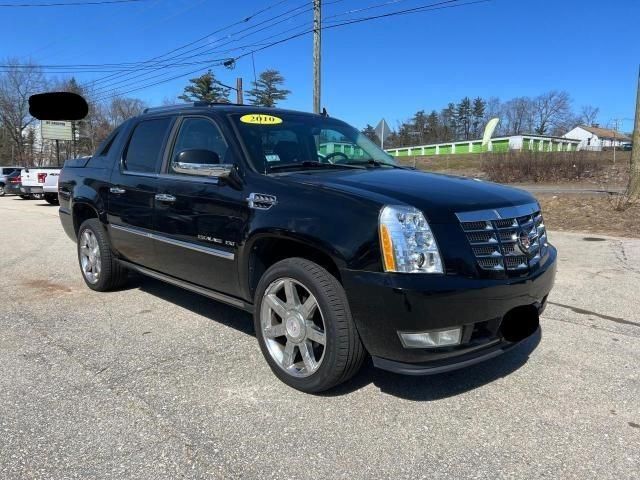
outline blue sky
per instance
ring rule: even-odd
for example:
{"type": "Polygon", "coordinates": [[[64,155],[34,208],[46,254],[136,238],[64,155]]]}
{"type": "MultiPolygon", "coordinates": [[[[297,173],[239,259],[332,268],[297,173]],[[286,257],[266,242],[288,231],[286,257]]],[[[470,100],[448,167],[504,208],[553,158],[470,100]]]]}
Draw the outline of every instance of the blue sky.
{"type": "MultiPolygon", "coordinates": [[[[636,22],[640,17],[640,0],[597,1],[593,0],[493,0],[486,3],[372,21],[324,31],[323,36],[323,102],[330,114],[360,127],[385,117],[392,126],[421,109],[438,109],[466,95],[507,99],[516,96],[533,96],[553,88],[569,91],[577,108],[588,103],[601,108],[599,121],[605,125],[615,118],[624,119],[623,130],[631,131],[640,51],[636,22]]],[[[212,0],[151,0],[119,5],[46,8],[0,8],[4,27],[0,32],[0,58],[30,59],[41,64],[83,64],[133,62],[147,60],[239,20],[279,0],[216,1],[212,0]]],[[[282,72],[293,95],[281,106],[304,110],[312,110],[312,38],[308,35],[254,54],[257,71],[275,67],[282,72]]],[[[129,94],[154,105],[181,93],[187,77],[129,94]]],[[[236,75],[244,78],[246,88],[253,77],[251,55],[239,60],[235,69],[214,68],[219,80],[234,85],[236,75]]],[[[386,0],[325,0],[324,18],[353,9],[379,4],[386,0]]],[[[303,14],[229,46],[249,44],[280,31],[311,22],[311,11],[303,14]]],[[[359,17],[433,3],[437,0],[397,0],[396,4],[339,18],[359,17]]],[[[280,5],[255,17],[254,23],[305,4],[305,0],[282,0],[280,5]]],[[[221,37],[252,24],[247,23],[209,38],[212,48],[224,41],[221,37]]],[[[186,66],[145,82],[151,82],[199,68],[186,66]]],[[[82,82],[98,78],[105,73],[83,73],[75,76],[82,82]]],[[[51,0],[9,0],[5,3],[45,3],[51,0]]],[[[123,90],[144,84],[144,77],[128,81],[137,82],[123,90]]]]}

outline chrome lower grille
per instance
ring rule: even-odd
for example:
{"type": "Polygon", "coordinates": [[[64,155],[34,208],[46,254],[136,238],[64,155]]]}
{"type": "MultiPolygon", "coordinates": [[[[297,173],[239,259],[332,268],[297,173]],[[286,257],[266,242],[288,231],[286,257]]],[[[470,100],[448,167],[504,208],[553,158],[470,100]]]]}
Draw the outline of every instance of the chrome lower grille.
{"type": "Polygon", "coordinates": [[[476,259],[478,265],[482,270],[495,271],[504,271],[518,273],[527,270],[541,259],[546,252],[547,244],[547,237],[542,215],[537,204],[526,205],[499,209],[457,213],[458,218],[476,259]]]}

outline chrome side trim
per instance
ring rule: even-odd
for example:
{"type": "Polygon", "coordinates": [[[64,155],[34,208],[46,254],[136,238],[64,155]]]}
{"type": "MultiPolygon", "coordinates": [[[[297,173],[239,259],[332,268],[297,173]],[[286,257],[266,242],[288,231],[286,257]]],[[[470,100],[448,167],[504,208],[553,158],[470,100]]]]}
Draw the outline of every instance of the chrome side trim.
{"type": "Polygon", "coordinates": [[[253,311],[253,306],[246,302],[231,296],[217,292],[208,289],[146,268],[123,260],[117,260],[125,267],[134,270],[142,274],[156,279],[202,295],[207,297],[242,309],[251,312],[253,311]]]}
{"type": "Polygon", "coordinates": [[[537,203],[531,203],[522,205],[483,210],[463,212],[456,213],[457,218],[461,222],[487,221],[514,218],[529,215],[537,212],[541,209],[537,203]]]}
{"type": "Polygon", "coordinates": [[[235,257],[234,253],[208,247],[198,245],[174,239],[161,235],[153,233],[140,229],[134,228],[112,223],[111,227],[115,229],[142,236],[162,242],[176,246],[211,255],[230,260],[234,260],[235,257]]]}

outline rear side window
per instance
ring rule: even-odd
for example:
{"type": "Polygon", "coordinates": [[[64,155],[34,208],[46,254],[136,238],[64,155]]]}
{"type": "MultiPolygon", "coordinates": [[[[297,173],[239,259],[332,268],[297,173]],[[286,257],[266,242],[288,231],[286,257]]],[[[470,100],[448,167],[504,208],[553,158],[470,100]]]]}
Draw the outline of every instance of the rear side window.
{"type": "Polygon", "coordinates": [[[96,156],[106,156],[118,135],[120,131],[120,127],[111,133],[103,142],[98,148],[97,151],[96,156]]]}
{"type": "Polygon", "coordinates": [[[171,124],[171,118],[160,118],[140,122],[135,128],[124,155],[123,162],[124,169],[131,172],[152,173],[157,171],[159,164],[163,145],[171,124]]]}

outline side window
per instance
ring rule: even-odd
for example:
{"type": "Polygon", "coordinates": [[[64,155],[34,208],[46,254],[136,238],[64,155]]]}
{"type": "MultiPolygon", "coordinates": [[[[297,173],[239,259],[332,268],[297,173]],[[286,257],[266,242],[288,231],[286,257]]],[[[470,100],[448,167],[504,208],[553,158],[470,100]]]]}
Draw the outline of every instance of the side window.
{"type": "Polygon", "coordinates": [[[210,158],[212,163],[218,163],[223,164],[234,163],[227,143],[218,127],[213,121],[206,118],[185,118],[182,123],[174,145],[169,168],[169,173],[177,173],[173,168],[178,159],[179,153],[189,150],[206,150],[217,154],[210,158]]]}
{"type": "Polygon", "coordinates": [[[97,150],[96,156],[106,156],[118,135],[120,131],[120,127],[111,133],[102,143],[97,150]]]}
{"type": "Polygon", "coordinates": [[[129,172],[153,173],[157,170],[164,141],[171,124],[171,118],[160,118],[158,119],[146,120],[141,122],[136,126],[125,152],[123,160],[123,168],[129,172]]]}

